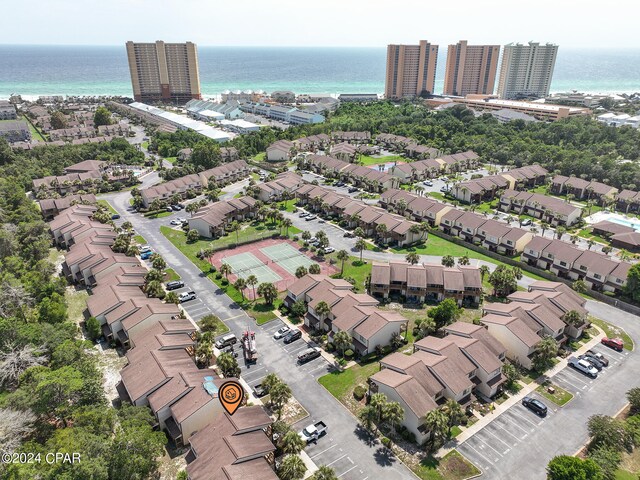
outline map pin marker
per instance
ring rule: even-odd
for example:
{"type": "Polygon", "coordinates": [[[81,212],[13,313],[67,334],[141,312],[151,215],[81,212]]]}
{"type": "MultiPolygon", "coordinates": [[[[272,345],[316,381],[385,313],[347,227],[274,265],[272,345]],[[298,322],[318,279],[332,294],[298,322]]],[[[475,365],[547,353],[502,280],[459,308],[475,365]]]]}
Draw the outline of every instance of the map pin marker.
{"type": "Polygon", "coordinates": [[[219,391],[219,400],[226,412],[230,415],[234,414],[241,404],[244,397],[244,390],[240,384],[236,381],[226,381],[221,387],[219,391]]]}

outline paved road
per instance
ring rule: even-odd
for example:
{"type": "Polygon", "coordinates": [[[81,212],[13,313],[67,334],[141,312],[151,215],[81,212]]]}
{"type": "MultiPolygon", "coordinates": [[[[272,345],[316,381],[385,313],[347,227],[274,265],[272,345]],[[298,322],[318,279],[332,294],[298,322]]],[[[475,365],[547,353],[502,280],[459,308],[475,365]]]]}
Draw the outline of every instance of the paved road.
{"type": "MultiPolygon", "coordinates": [[[[323,365],[324,360],[316,361],[302,367],[296,365],[295,355],[305,347],[301,340],[287,348],[280,342],[275,345],[271,335],[281,325],[271,322],[261,327],[255,327],[253,320],[236,304],[214,284],[186,257],[159,232],[159,225],[166,224],[170,217],[154,220],[150,220],[128,210],[130,195],[127,191],[103,196],[121,215],[121,221],[130,221],[136,230],[166,261],[186,283],[189,288],[197,292],[199,299],[183,304],[185,309],[192,312],[194,321],[211,312],[220,317],[239,338],[244,330],[251,327],[255,330],[260,359],[257,365],[249,367],[243,366],[242,376],[253,386],[268,372],[276,372],[291,388],[295,397],[311,415],[294,428],[301,428],[312,421],[324,420],[329,426],[330,433],[318,441],[318,446],[331,442],[338,443],[346,455],[330,466],[341,469],[342,478],[349,480],[361,480],[378,477],[393,480],[416,478],[405,466],[396,460],[387,458],[378,443],[372,443],[363,435],[355,418],[330,394],[317,382],[317,378],[328,371],[328,365],[323,365]]],[[[318,453],[315,446],[309,446],[315,461],[321,465],[335,461],[329,457],[318,453]]],[[[157,180],[150,175],[142,180],[145,187],[157,180]]],[[[178,212],[172,216],[185,215],[178,212]]]]}

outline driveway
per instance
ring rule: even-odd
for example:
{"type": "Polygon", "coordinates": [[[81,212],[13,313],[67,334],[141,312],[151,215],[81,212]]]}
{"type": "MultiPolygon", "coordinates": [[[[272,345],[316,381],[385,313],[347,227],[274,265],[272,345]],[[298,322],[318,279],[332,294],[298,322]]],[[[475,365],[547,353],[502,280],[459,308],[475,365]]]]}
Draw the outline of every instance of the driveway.
{"type": "MultiPolygon", "coordinates": [[[[201,272],[197,267],[160,233],[159,226],[167,224],[171,217],[149,219],[128,210],[130,195],[128,191],[102,196],[120,213],[122,222],[131,221],[137,233],[145,237],[147,242],[185,282],[185,287],[196,292],[199,299],[182,304],[196,321],[211,312],[223,320],[239,339],[245,329],[255,330],[259,357],[258,364],[251,366],[245,366],[240,353],[238,358],[242,371],[242,376],[253,387],[267,373],[274,372],[290,386],[295,397],[311,416],[293,427],[299,429],[312,422],[324,420],[330,428],[330,433],[317,443],[321,444],[326,439],[338,439],[356,468],[341,477],[356,480],[379,477],[392,480],[416,478],[405,466],[395,459],[389,459],[379,453],[380,444],[364,441],[357,420],[329,393],[317,382],[317,378],[329,371],[329,367],[324,360],[316,360],[303,366],[296,365],[296,354],[307,346],[302,339],[287,347],[281,342],[274,342],[272,335],[282,325],[280,319],[260,326],[201,272]]],[[[324,458],[316,457],[320,465],[324,458]]],[[[185,215],[179,211],[174,216],[185,215]]]]}

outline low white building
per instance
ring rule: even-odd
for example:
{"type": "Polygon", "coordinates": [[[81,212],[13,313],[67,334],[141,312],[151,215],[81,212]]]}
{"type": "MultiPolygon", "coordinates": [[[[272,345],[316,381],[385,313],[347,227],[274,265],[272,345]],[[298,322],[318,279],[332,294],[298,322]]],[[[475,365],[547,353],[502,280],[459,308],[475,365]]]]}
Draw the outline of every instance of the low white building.
{"type": "Polygon", "coordinates": [[[597,121],[604,123],[610,126],[620,127],[621,126],[629,126],[633,128],[640,128],[640,115],[632,116],[628,114],[618,114],[610,112],[598,116],[597,121]]]}

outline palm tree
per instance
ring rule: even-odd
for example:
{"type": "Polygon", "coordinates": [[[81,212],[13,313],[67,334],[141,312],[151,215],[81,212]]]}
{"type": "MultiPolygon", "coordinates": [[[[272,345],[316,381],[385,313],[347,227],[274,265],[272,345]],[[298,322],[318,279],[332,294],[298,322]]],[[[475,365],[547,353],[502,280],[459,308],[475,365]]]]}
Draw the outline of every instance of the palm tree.
{"type": "Polygon", "coordinates": [[[247,286],[247,282],[241,277],[238,277],[234,285],[235,288],[241,292],[243,302],[245,301],[244,290],[247,286]]]}
{"type": "Polygon", "coordinates": [[[360,238],[364,238],[366,235],[362,227],[356,227],[354,230],[354,235],[355,235],[360,238]]]}
{"type": "Polygon", "coordinates": [[[341,351],[341,356],[344,357],[344,351],[352,344],[352,340],[351,336],[348,332],[344,331],[338,331],[334,336],[334,344],[337,349],[341,351]]]}
{"type": "Polygon", "coordinates": [[[219,269],[220,273],[225,276],[227,280],[230,273],[232,273],[232,269],[230,265],[227,263],[222,263],[219,269]]]}
{"type": "Polygon", "coordinates": [[[341,270],[340,275],[342,276],[344,271],[344,267],[345,261],[349,259],[349,255],[348,252],[344,250],[341,250],[337,252],[336,257],[340,262],[341,260],[341,270]]]}
{"type": "Polygon", "coordinates": [[[362,262],[363,251],[367,249],[367,243],[363,238],[359,238],[356,242],[355,245],[356,251],[357,249],[360,253],[360,262],[362,262]]]}
{"type": "Polygon", "coordinates": [[[304,448],[306,446],[304,441],[296,431],[289,431],[284,435],[279,443],[279,447],[283,454],[296,455],[300,453],[304,448]]]}
{"type": "Polygon", "coordinates": [[[588,249],[589,251],[593,245],[595,245],[596,242],[594,240],[590,239],[587,241],[588,249]]]}
{"type": "Polygon", "coordinates": [[[293,225],[293,223],[291,219],[287,218],[282,221],[282,225],[285,229],[285,235],[288,237],[289,228],[293,225]]]}
{"type": "Polygon", "coordinates": [[[377,414],[375,409],[368,405],[367,405],[358,412],[358,418],[361,422],[363,426],[366,430],[371,431],[373,426],[375,423],[377,414]]]}
{"type": "Polygon", "coordinates": [[[254,275],[252,274],[248,276],[246,280],[246,284],[252,288],[253,292],[253,296],[254,302],[256,299],[256,292],[255,287],[258,283],[258,278],[254,275]]]}
{"type": "Polygon", "coordinates": [[[404,411],[400,404],[394,401],[390,401],[385,405],[383,415],[386,423],[390,425],[395,432],[396,427],[403,422],[404,418],[404,411]]]}
{"type": "Polygon", "coordinates": [[[574,310],[569,310],[571,311],[566,312],[563,317],[564,322],[568,324],[569,325],[576,327],[577,326],[582,325],[583,321],[582,317],[578,311],[574,310]]]}
{"type": "Polygon", "coordinates": [[[235,232],[236,234],[236,247],[239,243],[239,232],[241,228],[241,226],[239,222],[238,221],[234,221],[230,224],[229,228],[231,232],[235,232]]]}
{"type": "Polygon", "coordinates": [[[376,226],[375,230],[379,241],[384,240],[385,237],[387,232],[387,227],[386,225],[381,223],[376,226]]]}
{"type": "Polygon", "coordinates": [[[384,410],[388,402],[386,395],[382,393],[374,393],[371,397],[369,402],[369,406],[375,410],[376,414],[376,422],[379,426],[383,422],[384,418],[384,410]]]}
{"type": "Polygon", "coordinates": [[[453,399],[448,399],[442,408],[447,416],[448,420],[448,432],[451,436],[451,430],[454,426],[459,424],[464,416],[464,412],[462,408],[458,402],[453,399]]]}
{"type": "Polygon", "coordinates": [[[466,254],[461,257],[458,258],[458,265],[470,265],[470,261],[468,255],[467,256],[466,254]]]}
{"type": "Polygon", "coordinates": [[[430,433],[431,437],[431,446],[432,448],[443,439],[448,431],[448,417],[439,407],[430,411],[425,415],[423,424],[430,433]]]}
{"type": "Polygon", "coordinates": [[[412,265],[419,263],[420,259],[420,257],[418,253],[414,252],[410,252],[406,255],[405,260],[412,265]]]}
{"type": "Polygon", "coordinates": [[[258,295],[263,297],[266,305],[272,305],[277,298],[278,293],[277,289],[274,284],[269,282],[264,282],[266,283],[261,283],[258,287],[257,291],[258,295]]]}
{"type": "Polygon", "coordinates": [[[301,457],[297,455],[287,455],[282,461],[277,471],[278,477],[282,480],[301,480],[308,469],[301,457]]]}
{"type": "Polygon", "coordinates": [[[444,255],[446,256],[443,256],[441,261],[443,266],[448,267],[453,267],[455,264],[455,260],[453,256],[449,255],[444,255]]]}
{"type": "Polygon", "coordinates": [[[490,271],[488,266],[483,264],[479,267],[479,271],[481,275],[481,280],[484,281],[484,278],[489,272],[490,271]]]}
{"type": "Polygon", "coordinates": [[[310,480],[338,480],[335,471],[330,467],[324,465],[319,467],[317,471],[308,479],[310,480]]]}
{"type": "Polygon", "coordinates": [[[550,226],[548,222],[544,221],[542,221],[540,225],[540,226],[542,230],[542,236],[544,237],[545,232],[550,226]]]}

